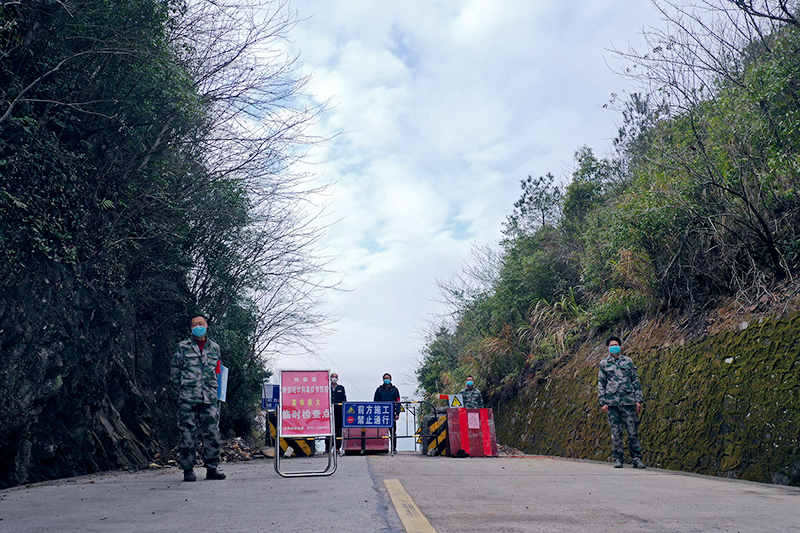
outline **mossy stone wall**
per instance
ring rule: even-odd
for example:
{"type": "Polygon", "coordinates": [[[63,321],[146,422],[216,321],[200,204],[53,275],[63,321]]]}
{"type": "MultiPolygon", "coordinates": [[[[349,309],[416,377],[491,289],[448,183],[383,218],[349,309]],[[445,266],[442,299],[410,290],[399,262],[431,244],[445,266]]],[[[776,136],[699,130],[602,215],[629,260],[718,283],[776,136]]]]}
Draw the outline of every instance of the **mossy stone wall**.
{"type": "MultiPolygon", "coordinates": [[[[756,323],[744,324],[737,330],[718,333],[692,343],[667,343],[636,332],[627,338],[623,348],[637,366],[647,403],[639,424],[645,463],[663,468],[763,482],[800,486],[800,313],[788,317],[764,319],[756,323]]],[[[495,414],[498,441],[531,453],[606,461],[610,459],[610,433],[605,417],[598,407],[596,398],[597,364],[605,354],[605,345],[600,345],[576,354],[569,363],[509,402],[496,407],[495,414]]]]}

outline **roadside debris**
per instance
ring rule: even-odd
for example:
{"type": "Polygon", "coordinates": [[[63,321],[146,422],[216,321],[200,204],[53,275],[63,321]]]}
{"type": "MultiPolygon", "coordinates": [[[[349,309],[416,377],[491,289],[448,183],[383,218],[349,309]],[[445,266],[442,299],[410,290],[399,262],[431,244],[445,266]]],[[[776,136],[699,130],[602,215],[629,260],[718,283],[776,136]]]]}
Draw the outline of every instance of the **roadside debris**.
{"type": "MultiPolygon", "coordinates": [[[[226,440],[222,441],[220,457],[223,463],[233,463],[266,458],[273,457],[272,449],[251,444],[240,438],[226,440]]],[[[179,447],[175,447],[167,452],[156,454],[152,463],[147,466],[150,468],[160,468],[178,466],[179,447]]],[[[198,452],[198,457],[202,457],[202,451],[199,447],[198,452]]]]}

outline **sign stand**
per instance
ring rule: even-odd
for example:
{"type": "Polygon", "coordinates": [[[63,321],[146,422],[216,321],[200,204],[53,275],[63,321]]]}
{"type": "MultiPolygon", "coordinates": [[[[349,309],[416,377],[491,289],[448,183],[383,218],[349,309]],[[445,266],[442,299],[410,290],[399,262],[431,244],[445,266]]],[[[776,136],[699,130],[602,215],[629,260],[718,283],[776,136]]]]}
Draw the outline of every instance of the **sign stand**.
{"type": "MultiPolygon", "coordinates": [[[[392,445],[395,441],[395,402],[344,402],[343,407],[343,435],[346,428],[374,429],[374,436],[363,436],[366,432],[362,431],[362,440],[389,439],[385,446],[392,456],[395,452],[392,445]],[[380,431],[388,429],[389,436],[380,436],[380,431]]],[[[367,447],[362,441],[362,452],[365,447],[370,451],[383,451],[383,444],[375,444],[367,447]]]]}
{"type": "MultiPolygon", "coordinates": [[[[333,408],[331,401],[329,370],[280,370],[279,375],[280,396],[277,414],[276,437],[277,443],[282,438],[300,438],[323,437],[335,439],[333,408]]],[[[274,466],[277,473],[283,477],[325,476],[333,474],[336,470],[338,457],[335,445],[329,448],[327,466],[322,470],[282,472],[280,454],[277,448],[274,457],[274,466]]]]}

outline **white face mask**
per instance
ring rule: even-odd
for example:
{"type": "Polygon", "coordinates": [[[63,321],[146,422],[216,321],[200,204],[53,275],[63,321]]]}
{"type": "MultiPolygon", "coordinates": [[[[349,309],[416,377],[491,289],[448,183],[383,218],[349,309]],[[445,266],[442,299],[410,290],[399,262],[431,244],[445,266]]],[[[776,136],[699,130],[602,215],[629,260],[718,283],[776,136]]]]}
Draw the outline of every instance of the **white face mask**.
{"type": "Polygon", "coordinates": [[[338,378],[334,377],[331,378],[331,383],[335,385],[338,381],[338,378]]]}

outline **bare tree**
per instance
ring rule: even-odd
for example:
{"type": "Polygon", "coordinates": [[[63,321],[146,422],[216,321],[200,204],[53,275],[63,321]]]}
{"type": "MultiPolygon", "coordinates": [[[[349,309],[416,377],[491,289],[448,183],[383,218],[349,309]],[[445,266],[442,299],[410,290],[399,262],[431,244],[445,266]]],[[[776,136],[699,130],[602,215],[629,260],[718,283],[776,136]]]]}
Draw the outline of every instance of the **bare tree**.
{"type": "MultiPolygon", "coordinates": [[[[452,274],[449,278],[434,280],[441,298],[439,302],[445,304],[446,308],[444,315],[457,321],[476,301],[488,297],[494,289],[499,279],[502,263],[502,257],[499,249],[490,245],[479,246],[474,243],[471,248],[471,259],[463,263],[460,271],[452,274]]],[[[443,326],[442,317],[438,317],[431,321],[431,332],[437,331],[443,326]]]]}
{"type": "Polygon", "coordinates": [[[299,75],[297,58],[284,53],[280,44],[297,19],[285,0],[246,3],[199,1],[188,4],[172,36],[175,49],[186,50],[188,69],[210,119],[203,137],[196,138],[190,148],[204,155],[208,175],[194,185],[246,194],[250,207],[233,235],[214,235],[197,226],[196,243],[192,253],[192,287],[201,305],[212,313],[223,312],[232,299],[244,294],[258,308],[259,320],[253,350],[264,355],[289,347],[311,350],[322,330],[332,319],[324,311],[322,293],[338,284],[327,282],[325,260],[317,255],[317,246],[326,226],[322,221],[323,208],[310,200],[323,194],[326,187],[312,186],[308,175],[296,172],[296,163],[305,158],[308,148],[324,140],[309,132],[326,104],[309,104],[304,92],[309,78],[299,75]]]}
{"type": "Polygon", "coordinates": [[[787,0],[762,0],[758,2],[753,0],[728,0],[748,16],[754,18],[764,18],[772,21],[796,26],[800,26],[800,21],[798,21],[798,2],[787,0]]]}

